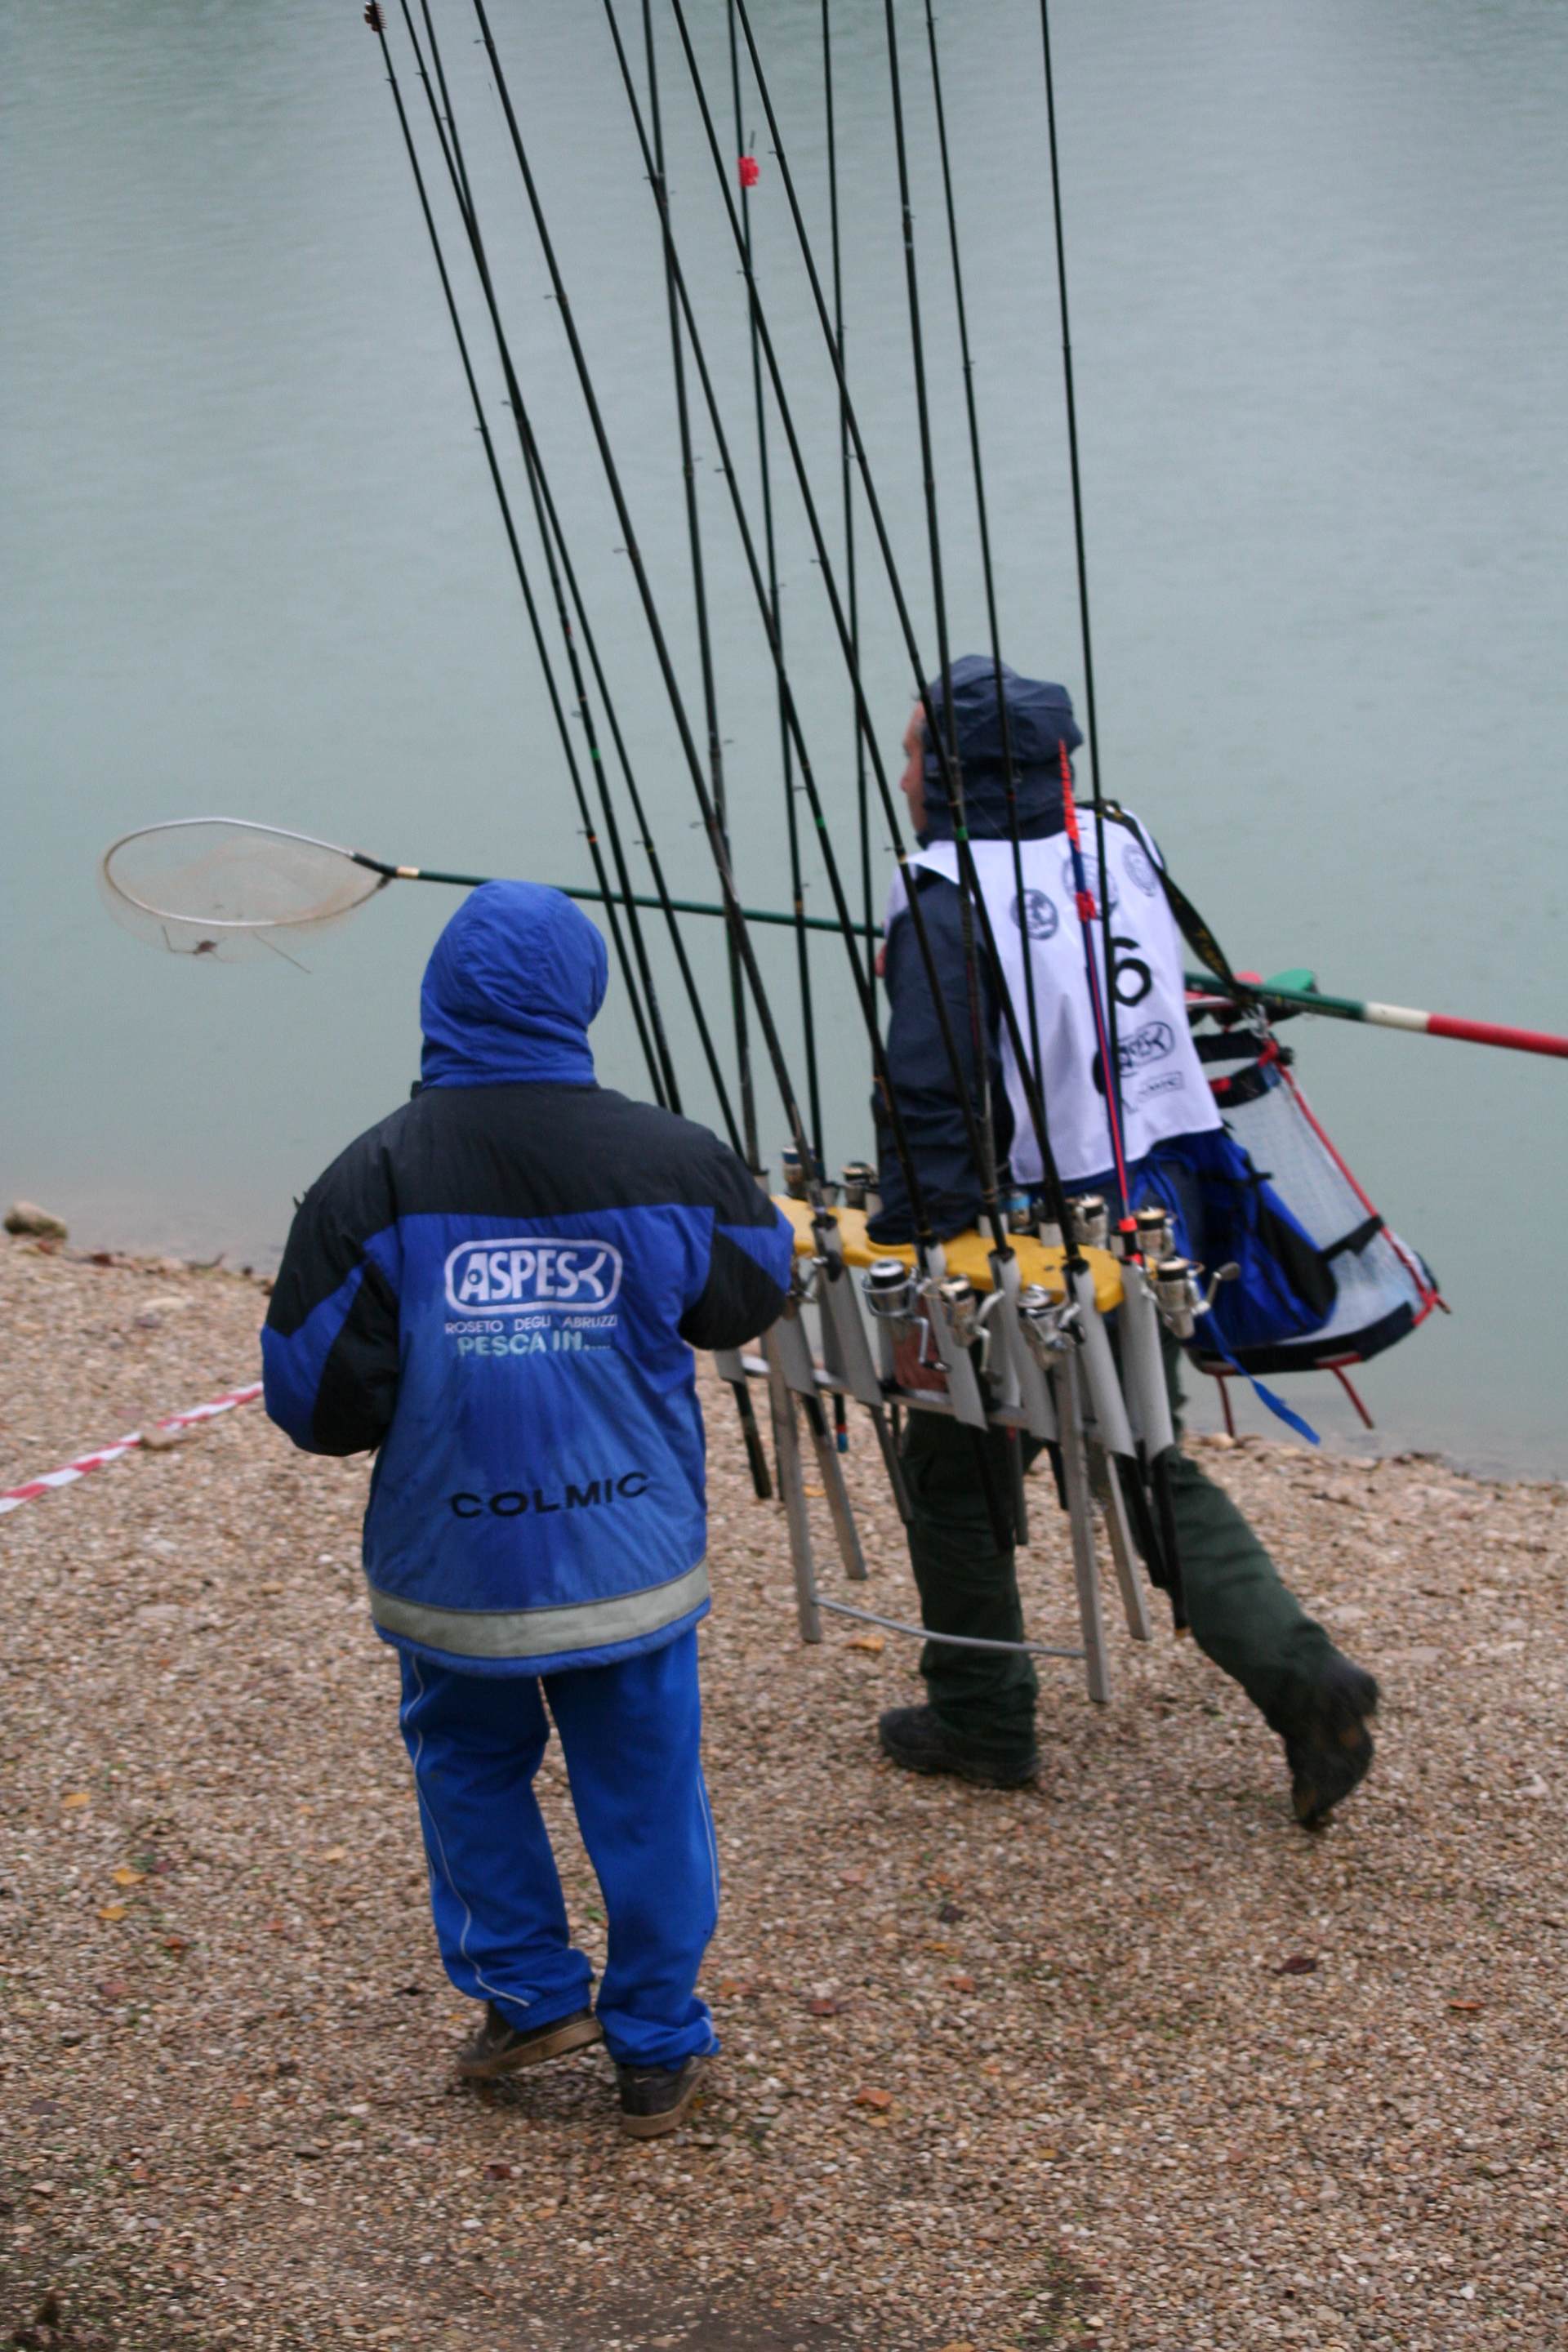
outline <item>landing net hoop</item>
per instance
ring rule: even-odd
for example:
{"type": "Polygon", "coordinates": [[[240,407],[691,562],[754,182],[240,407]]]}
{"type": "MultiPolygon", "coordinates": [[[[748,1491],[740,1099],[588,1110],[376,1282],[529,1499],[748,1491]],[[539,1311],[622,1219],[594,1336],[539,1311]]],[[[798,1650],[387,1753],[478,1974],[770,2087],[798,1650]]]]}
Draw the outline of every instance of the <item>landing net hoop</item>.
{"type": "Polygon", "coordinates": [[[397,869],[344,846],[279,827],[223,816],[170,820],[136,829],[112,843],[100,864],[100,887],[109,908],[124,929],[168,952],[233,961],[266,950],[288,957],[282,940],[316,934],[350,914],[397,876],[397,869]]]}

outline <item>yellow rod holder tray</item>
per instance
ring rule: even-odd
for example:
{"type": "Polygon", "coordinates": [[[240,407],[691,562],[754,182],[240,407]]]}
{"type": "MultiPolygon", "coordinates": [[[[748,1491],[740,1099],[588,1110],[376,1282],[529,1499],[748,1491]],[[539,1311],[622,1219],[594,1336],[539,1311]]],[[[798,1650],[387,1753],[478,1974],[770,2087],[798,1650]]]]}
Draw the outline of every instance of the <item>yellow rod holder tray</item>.
{"type": "MultiPolygon", "coordinates": [[[[896,1258],[913,1267],[917,1255],[912,1244],[878,1244],[868,1238],[866,1212],[840,1206],[828,1212],[837,1224],[846,1264],[860,1268],[880,1258],[896,1258]]],[[[1061,1245],[1046,1245],[1028,1234],[1011,1236],[1023,1286],[1038,1286],[1058,1297],[1066,1292],[1061,1268],[1066,1253],[1061,1245]]],[[[992,1288],[991,1243],[977,1231],[972,1230],[946,1240],[941,1244],[948,1274],[966,1276],[978,1293],[992,1288]]],[[[1089,1247],[1082,1253],[1093,1276],[1096,1307],[1101,1317],[1114,1312],[1122,1300],[1121,1265],[1109,1252],[1089,1247]]],[[[796,1255],[811,1255],[815,1250],[810,1203],[788,1195],[774,1195],[774,1203],[793,1225],[796,1255]]]]}

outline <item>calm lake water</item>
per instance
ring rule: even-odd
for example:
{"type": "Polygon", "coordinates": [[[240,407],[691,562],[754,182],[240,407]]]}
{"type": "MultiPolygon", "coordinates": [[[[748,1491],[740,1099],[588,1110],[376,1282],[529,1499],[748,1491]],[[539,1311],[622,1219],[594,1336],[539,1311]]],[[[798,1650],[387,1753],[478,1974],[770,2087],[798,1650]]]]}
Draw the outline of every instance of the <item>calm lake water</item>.
{"type": "MultiPolygon", "coordinates": [[[[113,928],[99,903],[94,865],[114,835],[160,817],[223,811],[321,833],[396,860],[586,882],[590,873],[375,47],[354,0],[219,8],[208,0],[101,0],[86,11],[5,0],[0,98],[0,464],[5,470],[4,1188],[59,1208],[79,1240],[264,1258],[281,1244],[292,1197],[350,1135],[399,1100],[416,1065],[416,978],[450,895],[400,886],[290,967],[163,958],[113,928]]],[[[1552,0],[1060,0],[1055,28],[1105,782],[1144,814],[1240,965],[1313,964],[1328,990],[1568,1030],[1564,386],[1568,380],[1568,13],[1552,0]]],[[[1561,1064],[1323,1023],[1293,1030],[1311,1097],[1386,1212],[1434,1261],[1455,1312],[1367,1373],[1384,1440],[1538,1474],[1566,1469],[1559,1274],[1524,1247],[1563,1168],[1568,1076],[1561,1064]]],[[[1015,664],[1081,687],[1037,37],[1033,0],[967,0],[940,25],[1007,652],[1015,664]]],[[[493,0],[492,16],[687,696],[700,709],[657,227],[600,10],[577,0],[493,0]]],[[[443,0],[437,13],[521,369],[672,886],[712,897],[689,787],[468,10],[443,0]]],[[[918,630],[933,645],[881,7],[835,0],[849,363],[918,630]]],[[[753,904],[786,903],[785,826],[770,673],[703,423],[698,446],[738,877],[753,904]]],[[[957,647],[983,646],[984,627],[920,7],[900,2],[951,610],[957,647]]],[[[749,496],[756,461],[742,289],[668,13],[657,7],[678,231],[749,496]]],[[[785,629],[816,761],[847,861],[856,859],[850,712],[813,556],[772,419],[785,629]]],[[[838,532],[835,403],[764,126],[746,95],[758,263],[816,482],[838,532]]],[[[754,0],[814,237],[826,234],[817,0],[754,0]]],[[[830,1160],[868,1148],[867,1064],[835,940],[815,955],[830,1160]]],[[[866,677],[894,758],[910,678],[861,514],[866,677]]],[[[645,1083],[619,988],[595,1032],[604,1076],[645,1083]]],[[[690,17],[731,147],[722,6],[690,0],[690,17]]],[[[470,275],[458,272],[498,442],[510,425],[470,275]]],[[[691,1110],[712,1116],[689,1022],[659,956],[691,1110]]],[[[792,1052],[800,1030],[785,937],[768,935],[765,961],[792,1052]]],[[[705,992],[723,1006],[717,939],[691,926],[705,992]]],[[[1325,1381],[1293,1391],[1331,1433],[1345,1424],[1325,1381]]],[[[773,1088],[760,1081],[765,1147],[784,1136],[773,1088]]]]}

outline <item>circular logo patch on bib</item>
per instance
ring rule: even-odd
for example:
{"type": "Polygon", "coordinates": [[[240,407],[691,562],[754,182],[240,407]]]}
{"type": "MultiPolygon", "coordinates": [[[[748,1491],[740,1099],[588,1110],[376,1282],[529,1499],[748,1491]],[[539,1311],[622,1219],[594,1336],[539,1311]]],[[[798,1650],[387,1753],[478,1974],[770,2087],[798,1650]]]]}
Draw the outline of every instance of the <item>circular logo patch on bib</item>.
{"type": "Polygon", "coordinates": [[[1015,897],[1011,908],[1011,918],[1015,924],[1031,939],[1047,940],[1054,937],[1059,926],[1059,915],[1055,903],[1045,891],[1029,888],[1023,893],[1022,900],[1015,897]]]}
{"type": "Polygon", "coordinates": [[[1126,872],[1135,886],[1145,895],[1152,897],[1156,894],[1158,884],[1150,861],[1141,845],[1133,842],[1125,849],[1123,861],[1126,872]]]}

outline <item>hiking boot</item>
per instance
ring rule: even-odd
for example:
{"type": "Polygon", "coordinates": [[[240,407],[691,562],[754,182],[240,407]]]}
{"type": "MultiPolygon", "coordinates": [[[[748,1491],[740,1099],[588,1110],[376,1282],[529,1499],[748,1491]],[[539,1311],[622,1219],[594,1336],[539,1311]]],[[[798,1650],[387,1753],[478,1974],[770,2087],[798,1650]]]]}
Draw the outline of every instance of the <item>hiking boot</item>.
{"type": "Polygon", "coordinates": [[[678,2127],[694,2101],[707,2060],[706,2053],[695,2053],[675,2066],[643,2067],[616,2063],[622,2128],[631,2137],[646,2140],[664,2136],[678,2127]]]}
{"type": "Polygon", "coordinates": [[[988,1750],[963,1741],[949,1733],[929,1705],[889,1709],[879,1719],[879,1738],[883,1753],[902,1769],[929,1775],[950,1774],[977,1785],[999,1789],[1013,1789],[1033,1783],[1039,1774],[1040,1759],[1035,1746],[1010,1751],[988,1750]]]}
{"type": "Polygon", "coordinates": [[[484,2021],[460,2049],[456,2063],[456,2072],[463,2079],[484,2080],[561,2056],[601,2039],[599,2023],[588,2008],[531,2028],[517,2028],[491,2003],[487,2003],[484,2021]]]}
{"type": "Polygon", "coordinates": [[[1332,1664],[1320,1682],[1296,1732],[1285,1736],[1286,1759],[1291,1775],[1293,1809],[1298,1822],[1309,1831],[1324,1826],[1333,1807],[1348,1797],[1364,1778],[1373,1762],[1373,1741],[1367,1725],[1378,1707],[1379,1689],[1373,1676],[1342,1658],[1332,1664]]]}

